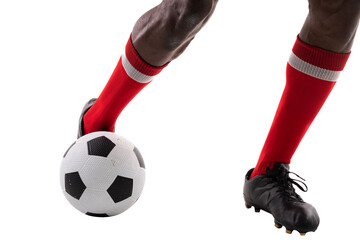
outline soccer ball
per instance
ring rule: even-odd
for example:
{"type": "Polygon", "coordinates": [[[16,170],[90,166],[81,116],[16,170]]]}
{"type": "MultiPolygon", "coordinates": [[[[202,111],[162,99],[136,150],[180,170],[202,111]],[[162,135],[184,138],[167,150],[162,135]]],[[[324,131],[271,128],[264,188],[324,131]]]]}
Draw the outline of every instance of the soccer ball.
{"type": "Polygon", "coordinates": [[[138,149],[130,142],[124,138],[112,132],[94,132],[83,136],[73,143],[65,153],[61,164],[60,173],[60,177],[61,187],[66,198],[75,208],[84,213],[91,216],[102,217],[113,216],[122,213],[134,204],[140,196],[145,182],[145,168],[143,159],[138,149]]]}

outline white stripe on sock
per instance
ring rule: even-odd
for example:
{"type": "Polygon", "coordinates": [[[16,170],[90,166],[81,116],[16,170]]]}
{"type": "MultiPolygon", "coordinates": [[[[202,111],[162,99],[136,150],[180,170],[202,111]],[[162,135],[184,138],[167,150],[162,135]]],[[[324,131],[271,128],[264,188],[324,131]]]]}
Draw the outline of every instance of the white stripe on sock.
{"type": "Polygon", "coordinates": [[[292,67],[299,71],[316,78],[328,81],[336,82],[341,72],[342,71],[335,71],[324,69],[308,63],[304,61],[299,58],[293,53],[292,52],[288,62],[292,67]]]}
{"type": "Polygon", "coordinates": [[[142,73],[135,69],[128,60],[125,54],[123,54],[122,57],[122,64],[125,70],[129,77],[130,77],[134,80],[140,83],[147,83],[153,80],[153,76],[149,76],[142,73]]]}

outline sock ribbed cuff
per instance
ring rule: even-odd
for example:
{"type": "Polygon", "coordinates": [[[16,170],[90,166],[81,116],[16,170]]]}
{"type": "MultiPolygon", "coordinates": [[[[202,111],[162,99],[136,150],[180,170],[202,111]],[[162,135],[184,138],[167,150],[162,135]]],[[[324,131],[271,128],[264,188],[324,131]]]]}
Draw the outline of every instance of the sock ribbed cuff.
{"type": "Polygon", "coordinates": [[[163,65],[165,66],[157,67],[153,66],[144,61],[138,53],[134,47],[130,36],[125,48],[125,53],[122,57],[124,61],[125,58],[131,65],[134,68],[139,72],[143,74],[151,77],[156,75],[160,73],[168,64],[163,65]]]}
{"type": "Polygon", "coordinates": [[[297,35],[297,39],[293,47],[292,51],[294,55],[303,61],[320,68],[333,71],[341,71],[343,70],[350,55],[350,53],[337,53],[322,49],[308,44],[304,42],[297,35]]]}

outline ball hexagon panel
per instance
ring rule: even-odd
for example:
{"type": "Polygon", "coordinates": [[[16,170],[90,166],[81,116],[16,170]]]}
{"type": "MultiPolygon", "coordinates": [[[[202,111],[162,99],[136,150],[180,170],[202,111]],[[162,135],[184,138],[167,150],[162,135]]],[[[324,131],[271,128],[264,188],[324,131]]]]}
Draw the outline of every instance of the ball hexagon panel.
{"type": "Polygon", "coordinates": [[[86,162],[80,170],[79,172],[81,177],[83,181],[87,187],[99,190],[106,190],[112,183],[115,179],[118,174],[116,173],[115,164],[116,164],[114,160],[107,158],[95,156],[90,156],[86,162]]]}
{"type": "Polygon", "coordinates": [[[122,148],[132,150],[134,147],[133,143],[132,143],[125,138],[121,136],[117,135],[116,137],[112,137],[112,141],[114,141],[114,142],[117,146],[121,146],[122,148]]]}
{"type": "Polygon", "coordinates": [[[126,169],[135,171],[135,170],[139,168],[136,157],[132,149],[125,149],[118,146],[113,149],[113,151],[109,154],[108,158],[110,159],[114,159],[114,166],[118,169],[126,169]]]}
{"type": "Polygon", "coordinates": [[[110,212],[114,207],[114,203],[112,199],[106,190],[99,190],[88,188],[87,188],[83,194],[79,202],[80,202],[84,209],[88,212],[100,214],[105,213],[111,216],[110,212]]]}
{"type": "Polygon", "coordinates": [[[85,143],[78,141],[73,144],[69,148],[66,153],[61,164],[61,172],[63,172],[67,173],[79,171],[87,160],[89,156],[87,151],[87,147],[85,143]]]}
{"type": "Polygon", "coordinates": [[[100,136],[100,137],[95,138],[87,142],[88,148],[88,154],[94,156],[98,156],[107,157],[114,147],[116,146],[111,140],[104,136],[100,136]]]}
{"type": "MultiPolygon", "coordinates": [[[[134,146],[131,146],[131,148],[127,148],[121,147],[118,144],[109,155],[108,158],[115,159],[116,159],[115,168],[116,166],[117,172],[123,172],[126,168],[126,171],[136,172],[140,169],[145,169],[140,166],[140,164],[144,166],[142,158],[139,152],[138,153],[138,157],[134,149],[134,146]]],[[[128,177],[125,175],[121,175],[126,177],[128,177]]]]}
{"type": "Polygon", "coordinates": [[[133,188],[133,179],[128,178],[120,176],[117,176],[113,183],[111,185],[107,190],[108,193],[115,203],[117,203],[126,199],[132,196],[133,188]]]}
{"type": "Polygon", "coordinates": [[[125,211],[131,206],[135,203],[134,199],[131,197],[117,203],[114,203],[114,208],[108,211],[107,213],[109,216],[113,216],[121,213],[125,211]]]}
{"type": "Polygon", "coordinates": [[[70,195],[75,198],[79,200],[86,188],[86,187],[81,178],[79,172],[73,172],[71,173],[66,173],[65,176],[65,191],[70,195]]]}

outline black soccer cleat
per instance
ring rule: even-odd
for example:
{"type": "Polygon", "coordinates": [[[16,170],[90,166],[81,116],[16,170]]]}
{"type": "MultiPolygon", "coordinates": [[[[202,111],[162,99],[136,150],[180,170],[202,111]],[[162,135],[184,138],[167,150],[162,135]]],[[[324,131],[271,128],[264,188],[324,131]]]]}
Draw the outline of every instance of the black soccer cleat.
{"type": "Polygon", "coordinates": [[[91,99],[85,104],[85,105],[81,113],[79,121],[78,133],[77,138],[79,138],[85,135],[84,124],[83,119],[85,114],[93,105],[97,99],[95,98],[91,99]]]}
{"type": "Polygon", "coordinates": [[[291,234],[293,230],[297,230],[301,235],[305,235],[308,232],[315,232],[320,222],[319,216],[316,210],[312,205],[305,202],[303,200],[295,191],[293,184],[306,193],[307,189],[306,183],[290,178],[289,175],[291,173],[304,180],[296,174],[289,171],[289,165],[284,163],[276,163],[271,171],[268,167],[266,171],[266,175],[259,175],[250,179],[253,169],[249,170],[245,178],[244,193],[245,206],[248,208],[255,207],[255,212],[259,212],[261,209],[273,215],[275,222],[275,227],[280,228],[283,226],[286,228],[286,233],[291,234]],[[303,183],[306,189],[303,188],[298,182],[303,183]]]}

